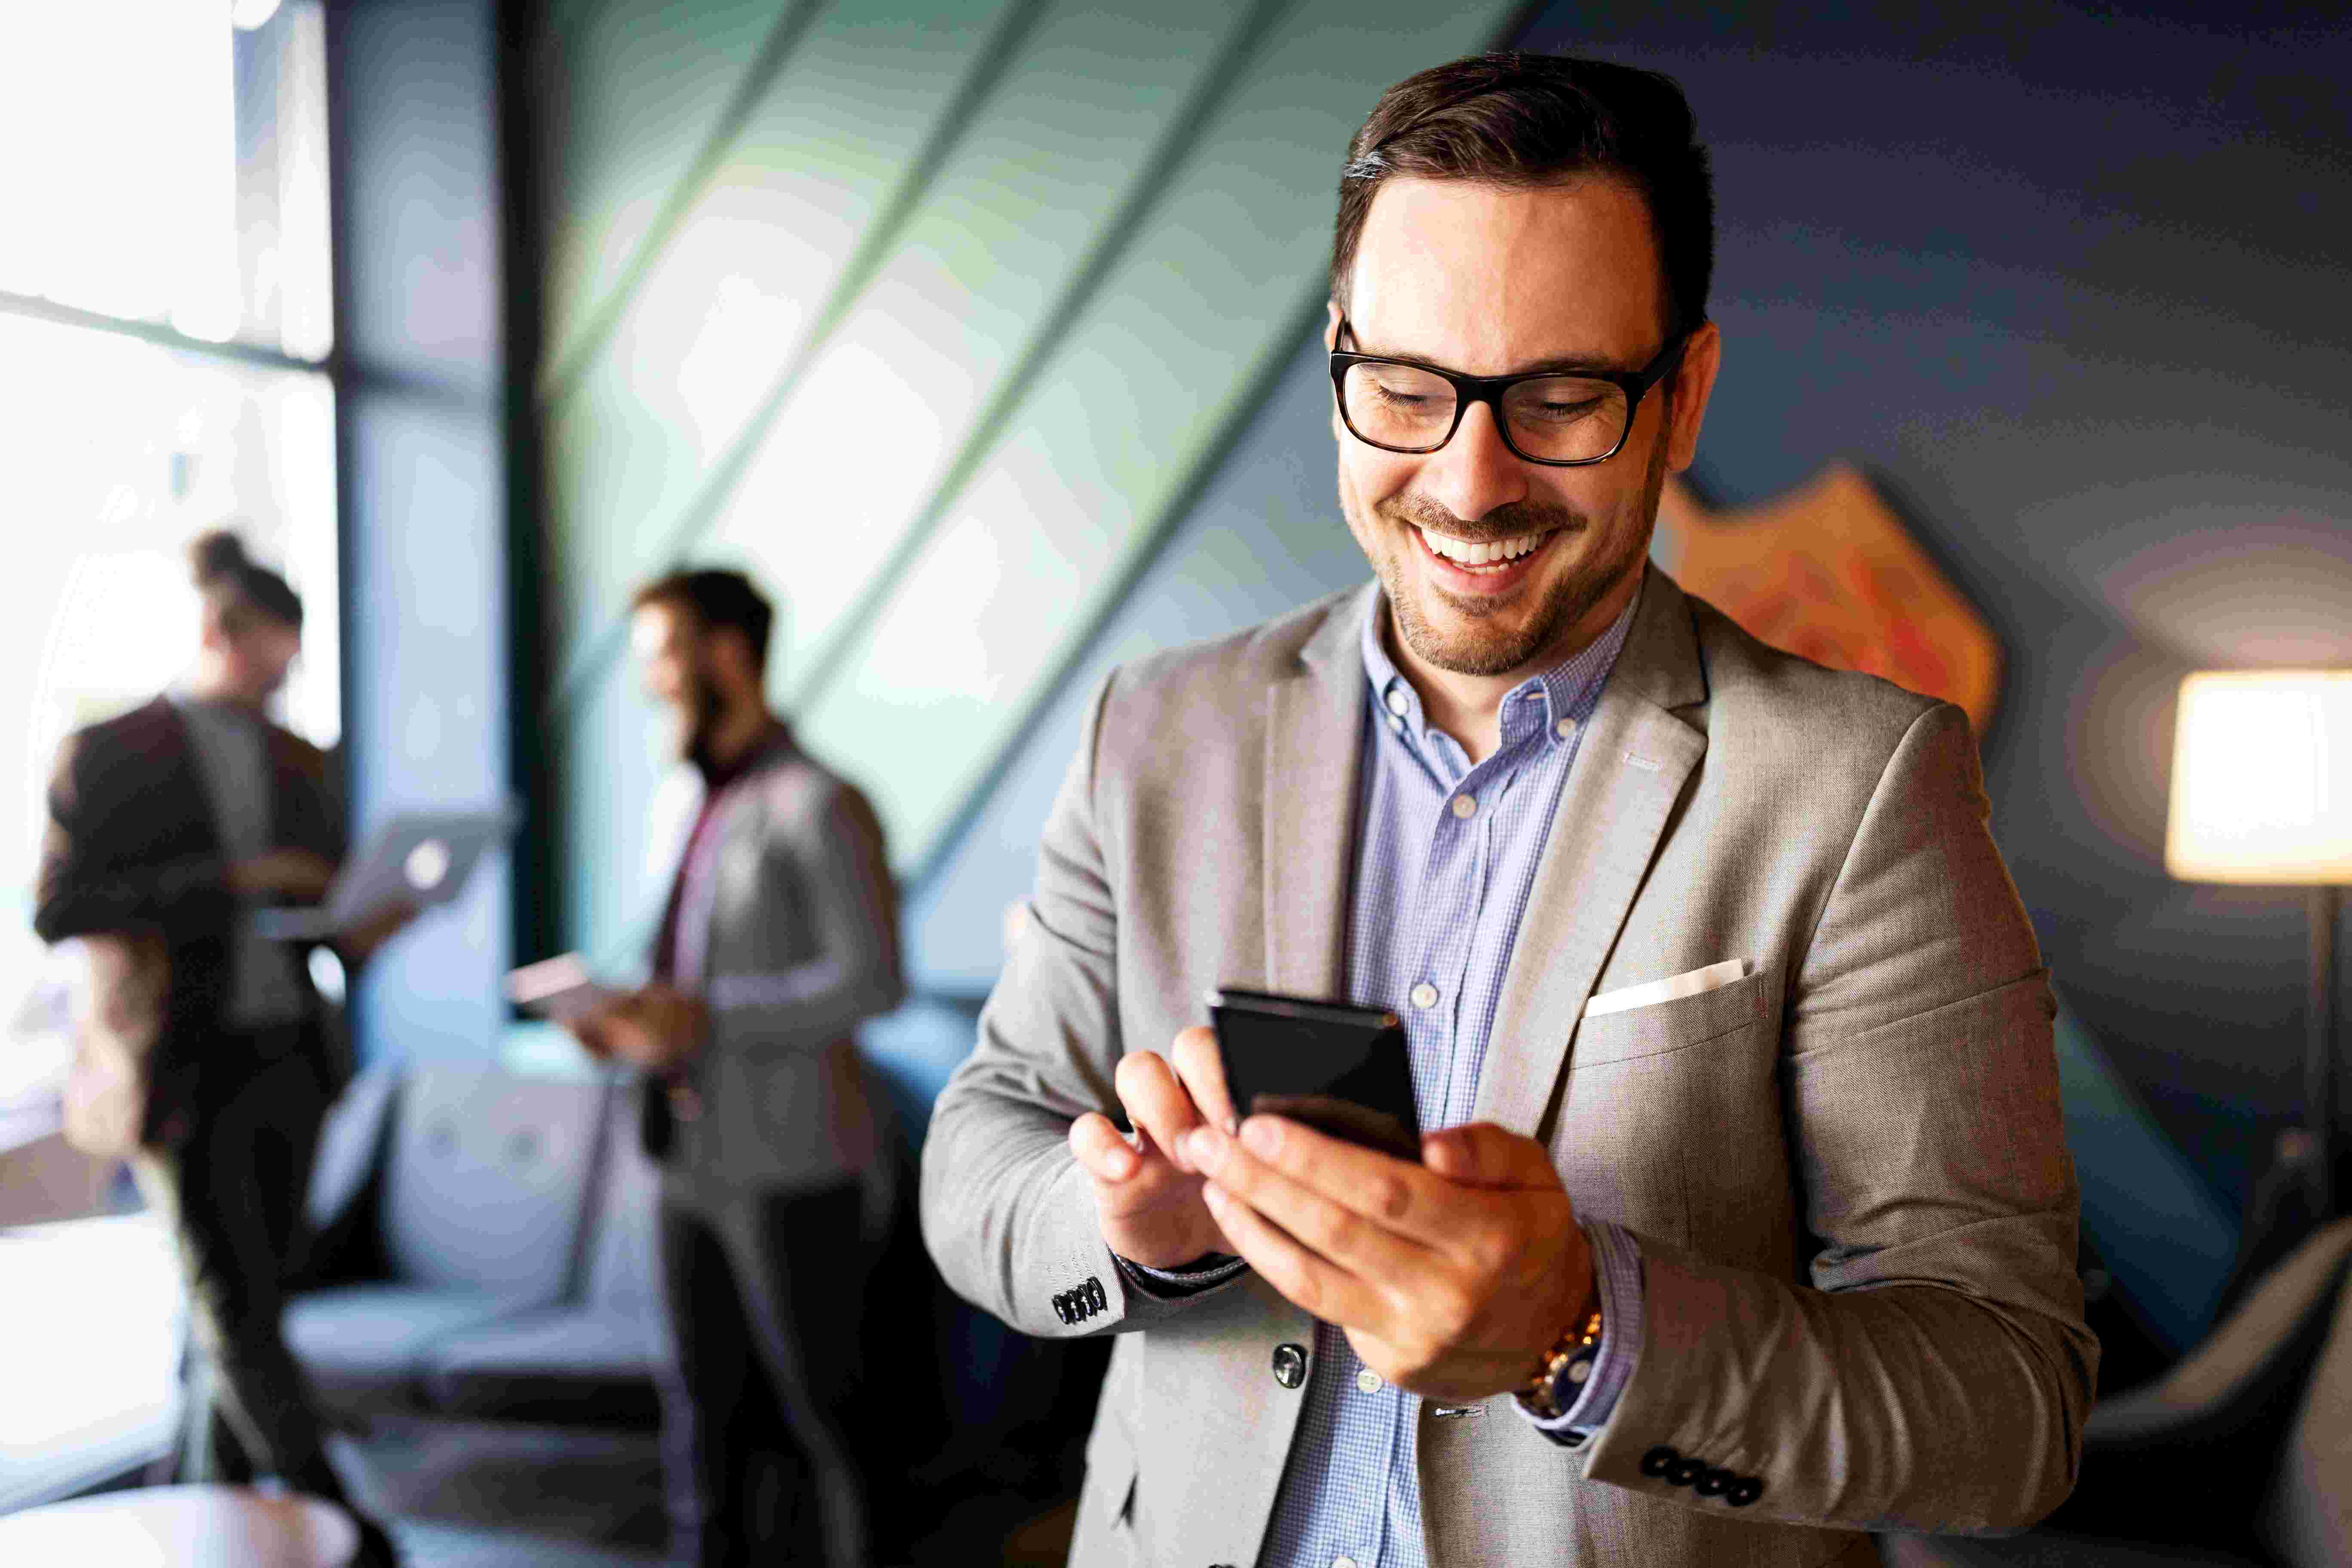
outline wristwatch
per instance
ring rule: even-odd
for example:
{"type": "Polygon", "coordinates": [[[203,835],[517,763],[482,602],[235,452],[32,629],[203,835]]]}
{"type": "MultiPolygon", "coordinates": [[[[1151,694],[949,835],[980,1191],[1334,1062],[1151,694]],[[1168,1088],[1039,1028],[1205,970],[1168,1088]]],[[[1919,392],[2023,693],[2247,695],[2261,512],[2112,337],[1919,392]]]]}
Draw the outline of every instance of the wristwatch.
{"type": "Polygon", "coordinates": [[[1557,1340],[1526,1385],[1514,1394],[1526,1412],[1543,1421],[1556,1420],[1574,1405],[1591,1373],[1601,1344],[1603,1326],[1601,1311],[1596,1304],[1580,1326],[1573,1324],[1557,1340]]]}

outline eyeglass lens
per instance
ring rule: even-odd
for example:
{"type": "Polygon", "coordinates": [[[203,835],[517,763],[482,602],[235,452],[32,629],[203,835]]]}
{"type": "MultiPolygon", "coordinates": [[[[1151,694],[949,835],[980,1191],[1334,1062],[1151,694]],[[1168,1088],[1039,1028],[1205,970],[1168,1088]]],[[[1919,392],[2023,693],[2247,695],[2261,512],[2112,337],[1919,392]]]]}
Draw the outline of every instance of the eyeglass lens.
{"type": "MultiPolygon", "coordinates": [[[[1613,383],[1570,375],[1541,376],[1512,385],[1501,396],[1508,443],[1524,457],[1549,461],[1592,460],[1612,452],[1625,435],[1629,408],[1624,392],[1613,383]]],[[[1379,362],[1351,364],[1343,376],[1343,411],[1351,428],[1360,437],[1378,445],[1413,451],[1433,451],[1444,442],[1454,423],[1456,393],[1446,380],[1415,366],[1379,362]]]]}

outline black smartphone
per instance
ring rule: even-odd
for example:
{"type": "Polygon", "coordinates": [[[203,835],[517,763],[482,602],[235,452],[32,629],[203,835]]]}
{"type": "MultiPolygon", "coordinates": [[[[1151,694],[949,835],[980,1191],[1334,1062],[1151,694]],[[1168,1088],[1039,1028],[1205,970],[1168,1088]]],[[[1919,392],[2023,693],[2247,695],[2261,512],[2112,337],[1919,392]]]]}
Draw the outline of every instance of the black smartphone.
{"type": "Polygon", "coordinates": [[[1229,1091],[1238,1114],[1277,1113],[1336,1137],[1419,1163],[1420,1132],[1404,1031],[1396,1014],[1381,1009],[1223,987],[1211,994],[1210,1009],[1229,1091]]]}

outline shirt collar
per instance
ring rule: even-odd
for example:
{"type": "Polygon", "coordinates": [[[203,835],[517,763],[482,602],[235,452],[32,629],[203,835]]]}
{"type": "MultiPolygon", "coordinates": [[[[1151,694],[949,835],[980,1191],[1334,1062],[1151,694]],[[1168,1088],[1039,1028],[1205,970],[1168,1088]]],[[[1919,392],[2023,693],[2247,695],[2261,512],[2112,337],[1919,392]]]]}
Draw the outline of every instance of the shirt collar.
{"type": "Polygon", "coordinates": [[[229,700],[200,696],[185,684],[176,684],[166,690],[166,700],[180,714],[215,719],[254,728],[262,722],[262,717],[250,709],[229,700]]]}
{"type": "Polygon", "coordinates": [[[789,727],[784,721],[772,718],[767,734],[730,764],[722,768],[709,766],[698,761],[692,764],[703,783],[707,798],[715,798],[739,780],[763,767],[789,757],[796,748],[789,727]]]}
{"type": "MultiPolygon", "coordinates": [[[[1568,741],[1596,707],[1601,690],[1627,639],[1643,589],[1639,588],[1610,626],[1584,648],[1548,669],[1526,679],[1504,696],[1501,706],[1503,748],[1509,749],[1539,725],[1555,742],[1568,741]]],[[[1425,721],[1420,696],[1387,652],[1383,632],[1391,616],[1385,588],[1375,593],[1360,630],[1361,656],[1376,709],[1401,720],[1418,745],[1423,741],[1425,721]]]]}

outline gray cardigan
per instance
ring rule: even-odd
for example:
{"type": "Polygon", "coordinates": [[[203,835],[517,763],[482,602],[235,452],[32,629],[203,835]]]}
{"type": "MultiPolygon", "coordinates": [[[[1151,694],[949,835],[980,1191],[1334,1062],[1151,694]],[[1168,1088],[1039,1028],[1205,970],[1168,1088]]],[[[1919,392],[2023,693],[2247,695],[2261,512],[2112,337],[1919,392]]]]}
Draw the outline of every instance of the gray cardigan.
{"type": "Polygon", "coordinates": [[[707,869],[689,877],[678,919],[682,945],[697,962],[676,975],[680,988],[702,995],[710,1012],[709,1037],[688,1071],[700,1114],[679,1121],[663,1161],[665,1187],[675,1195],[717,1199],[749,1190],[807,1189],[860,1176],[876,1162],[876,1128],[854,1046],[857,1023],[892,1009],[903,996],[895,892],[878,819],[859,791],[819,765],[782,731],[767,752],[725,790],[707,869]]]}

